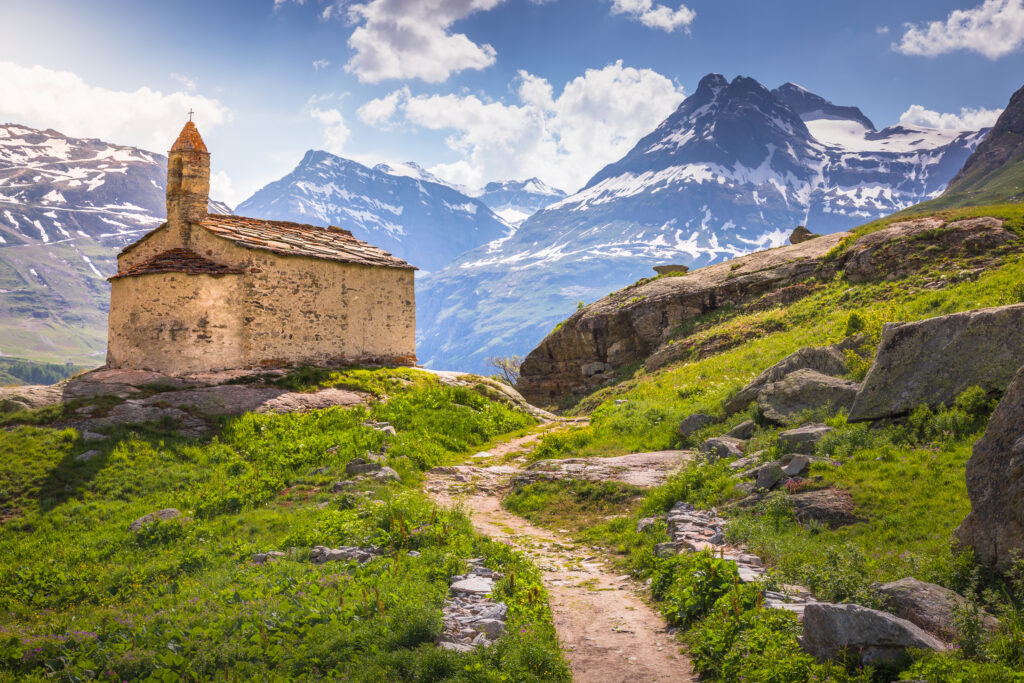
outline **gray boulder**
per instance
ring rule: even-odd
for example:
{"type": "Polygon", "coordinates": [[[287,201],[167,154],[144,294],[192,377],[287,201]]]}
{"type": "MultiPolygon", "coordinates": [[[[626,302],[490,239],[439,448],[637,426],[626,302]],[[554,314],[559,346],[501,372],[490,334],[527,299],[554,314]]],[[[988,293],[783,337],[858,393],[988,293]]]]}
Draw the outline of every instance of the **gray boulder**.
{"type": "Polygon", "coordinates": [[[727,458],[736,458],[743,455],[743,441],[731,437],[724,436],[709,438],[700,445],[700,452],[710,461],[714,461],[727,458]]]}
{"type": "Polygon", "coordinates": [[[923,404],[933,407],[952,404],[958,395],[968,388],[977,385],[991,393],[1004,392],[1017,370],[1024,364],[1024,303],[1010,306],[982,309],[906,323],[885,324],[874,362],[848,416],[851,422],[903,416],[923,404]]]}
{"type": "Polygon", "coordinates": [[[180,511],[174,508],[166,508],[142,516],[133,521],[129,526],[130,530],[136,532],[140,531],[145,525],[158,521],[165,521],[170,519],[179,518],[181,515],[180,511]]]}
{"type": "Polygon", "coordinates": [[[330,548],[323,546],[316,546],[310,550],[310,559],[313,563],[320,564],[328,562],[340,562],[355,561],[359,563],[367,562],[373,558],[373,553],[354,546],[344,546],[337,548],[330,548]]]}
{"type": "Polygon", "coordinates": [[[781,469],[783,474],[788,477],[794,477],[804,472],[808,467],[811,460],[809,456],[800,454],[788,454],[781,457],[777,463],[781,469]]]}
{"type": "Polygon", "coordinates": [[[1014,552],[1024,552],[1024,367],[1013,379],[995,410],[982,437],[975,443],[972,455],[966,466],[966,483],[971,505],[970,513],[957,530],[956,536],[960,543],[972,547],[977,557],[984,562],[1005,566],[1009,563],[1014,552]]]}
{"type": "Polygon", "coordinates": [[[833,428],[819,423],[813,423],[779,433],[779,444],[785,451],[812,455],[818,442],[827,434],[835,430],[833,428]]]}
{"type": "Polygon", "coordinates": [[[781,424],[792,424],[804,412],[827,406],[836,411],[842,408],[849,408],[857,393],[859,386],[852,381],[826,375],[811,369],[802,369],[791,373],[779,381],[768,384],[762,388],[758,396],[758,406],[764,416],[771,421],[781,424]]]}
{"type": "Polygon", "coordinates": [[[841,489],[827,488],[790,495],[787,499],[794,512],[797,521],[805,525],[813,523],[818,523],[834,528],[852,524],[858,521],[853,500],[849,492],[841,489]]]}
{"type": "Polygon", "coordinates": [[[681,437],[686,438],[698,431],[718,421],[715,417],[702,413],[695,413],[685,418],[680,424],[678,428],[678,433],[681,437]]]}
{"type": "Polygon", "coordinates": [[[825,347],[806,347],[798,350],[764,371],[725,404],[725,415],[731,415],[743,410],[752,402],[757,399],[760,392],[766,385],[779,381],[795,371],[805,369],[814,370],[824,375],[837,376],[845,374],[847,370],[844,356],[841,348],[836,345],[825,347]]]}
{"type": "MultiPolygon", "coordinates": [[[[958,636],[955,617],[957,610],[965,610],[968,606],[968,601],[962,596],[953,591],[938,585],[920,581],[912,577],[908,577],[879,586],[875,589],[887,599],[889,608],[898,616],[949,642],[958,636]]],[[[989,630],[998,628],[998,621],[990,615],[982,613],[981,618],[983,626],[989,630]]]]}
{"type": "Polygon", "coordinates": [[[910,622],[887,613],[852,604],[808,603],[804,611],[802,639],[802,645],[809,653],[822,660],[832,659],[844,652],[854,655],[859,654],[862,663],[866,665],[904,662],[907,658],[907,648],[943,651],[947,647],[942,641],[910,622]]]}
{"type": "Polygon", "coordinates": [[[783,471],[778,463],[772,462],[763,466],[758,470],[754,484],[754,489],[771,489],[781,481],[784,475],[783,471]]]}
{"type": "Polygon", "coordinates": [[[726,433],[726,436],[744,440],[750,439],[756,431],[757,427],[755,423],[751,420],[745,420],[734,427],[726,433]]]}

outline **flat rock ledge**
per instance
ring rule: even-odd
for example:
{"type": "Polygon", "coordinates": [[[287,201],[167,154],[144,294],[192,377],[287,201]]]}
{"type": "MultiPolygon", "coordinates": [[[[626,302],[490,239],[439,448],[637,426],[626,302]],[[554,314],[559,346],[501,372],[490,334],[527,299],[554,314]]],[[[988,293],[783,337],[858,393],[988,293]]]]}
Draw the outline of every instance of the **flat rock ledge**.
{"type": "Polygon", "coordinates": [[[693,451],[672,450],[648,453],[636,453],[613,457],[595,457],[542,460],[534,463],[512,480],[513,489],[541,481],[582,480],[594,482],[615,481],[643,488],[650,488],[661,484],[686,461],[694,457],[693,451]]]}
{"type": "Polygon", "coordinates": [[[495,580],[502,578],[501,574],[486,567],[480,559],[473,558],[466,561],[468,568],[467,574],[452,576],[449,595],[444,603],[442,613],[443,630],[436,642],[439,647],[458,652],[469,652],[478,647],[489,647],[505,632],[506,626],[507,607],[505,603],[489,599],[495,587],[495,580]]]}

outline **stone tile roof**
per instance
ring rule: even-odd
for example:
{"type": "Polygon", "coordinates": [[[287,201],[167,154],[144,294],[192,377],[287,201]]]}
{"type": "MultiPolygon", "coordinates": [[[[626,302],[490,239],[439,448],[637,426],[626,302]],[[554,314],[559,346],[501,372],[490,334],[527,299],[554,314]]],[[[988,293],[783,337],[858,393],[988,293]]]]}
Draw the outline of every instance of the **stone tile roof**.
{"type": "Polygon", "coordinates": [[[208,214],[200,225],[214,234],[229,240],[242,247],[264,250],[282,254],[311,257],[374,266],[380,266],[416,270],[414,266],[388,252],[353,237],[349,231],[333,226],[327,228],[290,222],[256,219],[237,216],[208,214]]]}
{"type": "Polygon", "coordinates": [[[171,152],[178,151],[193,151],[197,152],[208,153],[208,150],[195,125],[191,120],[185,124],[177,139],[172,146],[171,152]]]}
{"type": "Polygon", "coordinates": [[[175,248],[158,254],[146,261],[113,275],[109,280],[138,275],[156,273],[169,273],[176,272],[192,274],[206,274],[213,275],[236,274],[243,273],[241,269],[219,264],[204,257],[191,250],[183,248],[175,248]]]}

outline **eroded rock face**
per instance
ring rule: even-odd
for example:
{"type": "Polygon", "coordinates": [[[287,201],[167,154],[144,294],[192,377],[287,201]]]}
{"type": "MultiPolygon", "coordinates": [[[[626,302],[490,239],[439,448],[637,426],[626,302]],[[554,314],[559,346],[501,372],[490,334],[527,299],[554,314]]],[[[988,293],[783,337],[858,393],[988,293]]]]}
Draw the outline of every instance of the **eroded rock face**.
{"type": "MultiPolygon", "coordinates": [[[[796,244],[756,253],[692,271],[681,277],[662,278],[625,288],[588,306],[567,319],[528,355],[522,366],[518,388],[532,403],[549,404],[573,393],[587,393],[614,379],[616,369],[642,360],[649,372],[685,357],[718,352],[739,342],[735,339],[711,339],[692,349],[686,336],[679,336],[680,325],[727,304],[752,310],[797,301],[843,270],[852,281],[901,278],[935,263],[935,253],[969,260],[977,268],[998,262],[999,256],[1022,249],[1021,240],[998,219],[981,217],[946,223],[935,217],[896,222],[832,252],[850,233],[829,234],[796,244]]],[[[763,334],[766,330],[752,330],[751,335],[763,334]]]]}
{"type": "Polygon", "coordinates": [[[952,404],[958,395],[968,388],[977,385],[991,393],[1004,392],[1017,370],[1024,364],[1024,303],[1010,306],[974,310],[912,322],[885,324],[874,362],[853,404],[849,416],[850,422],[870,420],[907,415],[920,405],[935,407],[952,404]]]}
{"type": "Polygon", "coordinates": [[[908,648],[942,651],[947,648],[942,641],[910,622],[887,613],[853,604],[811,603],[804,609],[802,643],[807,651],[819,659],[835,659],[844,649],[848,654],[859,655],[863,664],[894,663],[906,660],[908,648]]]}
{"type": "Polygon", "coordinates": [[[803,243],[759,252],[689,272],[683,277],[662,278],[624,289],[589,306],[570,317],[527,356],[522,365],[517,389],[532,403],[548,404],[569,393],[589,391],[611,378],[614,370],[630,363],[644,360],[669,340],[672,330],[682,323],[724,305],[744,303],[784,287],[810,279],[815,275],[819,260],[849,233],[838,233],[803,243]]]}
{"type": "Polygon", "coordinates": [[[781,424],[791,424],[804,412],[827,406],[834,411],[851,406],[860,386],[852,381],[830,376],[808,369],[802,369],[789,374],[779,381],[769,384],[762,388],[758,396],[758,406],[764,416],[771,421],[781,424]]]}
{"type": "Polygon", "coordinates": [[[977,557],[984,562],[1005,566],[1011,561],[1014,551],[1024,552],[1024,367],[1013,379],[993,414],[982,438],[975,444],[972,456],[966,466],[967,489],[971,502],[971,511],[956,532],[957,539],[962,543],[973,548],[977,557]]]}

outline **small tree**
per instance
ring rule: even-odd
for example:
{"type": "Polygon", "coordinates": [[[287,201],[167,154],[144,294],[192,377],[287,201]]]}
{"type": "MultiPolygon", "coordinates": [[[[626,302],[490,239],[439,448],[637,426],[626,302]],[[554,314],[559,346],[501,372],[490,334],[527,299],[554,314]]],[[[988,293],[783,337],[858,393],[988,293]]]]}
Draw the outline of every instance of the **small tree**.
{"type": "Polygon", "coordinates": [[[516,355],[508,357],[491,357],[487,359],[487,363],[492,367],[496,368],[498,372],[496,376],[499,380],[513,387],[517,382],[519,377],[521,364],[524,357],[516,355]]]}

